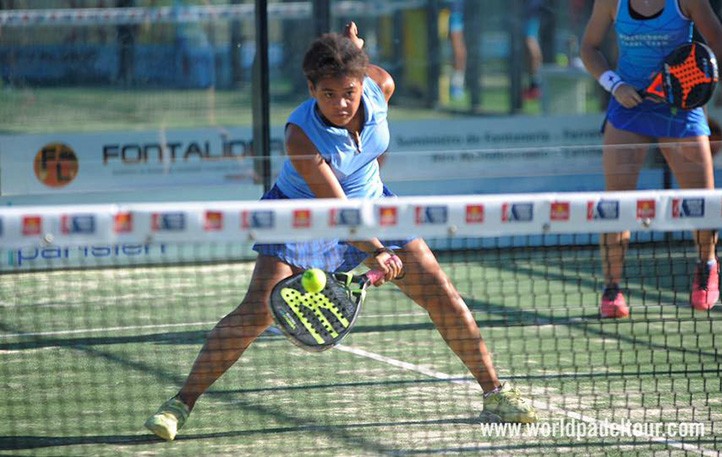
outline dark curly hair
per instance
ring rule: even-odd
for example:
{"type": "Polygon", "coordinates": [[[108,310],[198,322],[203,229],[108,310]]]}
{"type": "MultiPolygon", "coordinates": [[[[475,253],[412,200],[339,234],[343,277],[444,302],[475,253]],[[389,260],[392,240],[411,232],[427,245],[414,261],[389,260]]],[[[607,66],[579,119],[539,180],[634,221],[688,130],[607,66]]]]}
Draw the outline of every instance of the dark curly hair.
{"type": "Polygon", "coordinates": [[[303,65],[303,71],[306,78],[315,86],[322,79],[329,77],[349,76],[361,79],[365,76],[369,61],[367,54],[356,46],[348,37],[335,33],[329,33],[321,36],[312,43],[304,56],[303,65]]]}

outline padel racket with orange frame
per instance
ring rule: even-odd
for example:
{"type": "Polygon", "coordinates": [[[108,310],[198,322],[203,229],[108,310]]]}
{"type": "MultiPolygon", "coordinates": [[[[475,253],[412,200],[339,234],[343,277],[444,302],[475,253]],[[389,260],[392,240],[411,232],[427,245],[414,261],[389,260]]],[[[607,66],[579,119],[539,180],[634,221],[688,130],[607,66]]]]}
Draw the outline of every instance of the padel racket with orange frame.
{"type": "Polygon", "coordinates": [[[302,284],[302,273],[287,278],[279,282],[271,291],[270,306],[276,324],[289,340],[303,349],[313,352],[321,352],[336,346],[351,331],[366,296],[366,289],[384,277],[384,273],[378,270],[371,270],[361,275],[355,275],[351,273],[325,273],[327,278],[325,287],[320,291],[315,293],[307,291],[302,284]]]}
{"type": "Polygon", "coordinates": [[[712,96],[718,81],[718,66],[716,58],[712,50],[706,45],[696,41],[679,46],[665,58],[661,68],[655,75],[646,89],[639,91],[640,95],[663,101],[679,108],[688,110],[702,106],[708,102],[712,96]]]}

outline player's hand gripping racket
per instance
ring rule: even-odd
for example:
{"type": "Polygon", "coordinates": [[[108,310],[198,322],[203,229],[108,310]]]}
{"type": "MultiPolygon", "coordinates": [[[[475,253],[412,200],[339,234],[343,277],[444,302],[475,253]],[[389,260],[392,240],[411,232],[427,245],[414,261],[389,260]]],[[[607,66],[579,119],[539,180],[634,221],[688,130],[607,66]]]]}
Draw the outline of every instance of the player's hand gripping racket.
{"type": "Polygon", "coordinates": [[[712,96],[718,79],[718,67],[716,57],[710,48],[702,43],[694,41],[678,47],[665,58],[661,70],[656,73],[652,81],[646,89],[638,91],[642,97],[648,97],[666,102],[676,107],[688,110],[702,106],[708,102],[712,96]]]}
{"type": "Polygon", "coordinates": [[[366,289],[384,277],[384,273],[378,270],[371,270],[362,275],[354,275],[350,273],[325,273],[327,278],[325,286],[318,292],[308,292],[302,283],[303,273],[292,276],[279,282],[271,292],[270,307],[277,325],[286,336],[296,345],[309,351],[318,352],[329,349],[338,344],[350,331],[359,313],[366,294],[366,289]]]}

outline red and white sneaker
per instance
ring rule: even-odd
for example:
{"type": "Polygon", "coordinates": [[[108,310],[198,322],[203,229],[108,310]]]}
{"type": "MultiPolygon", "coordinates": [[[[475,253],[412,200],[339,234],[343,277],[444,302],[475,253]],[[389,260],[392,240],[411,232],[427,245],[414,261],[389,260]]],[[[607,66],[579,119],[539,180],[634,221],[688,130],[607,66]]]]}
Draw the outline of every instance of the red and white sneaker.
{"type": "Polygon", "coordinates": [[[600,313],[602,318],[624,318],[629,316],[629,310],[624,296],[617,285],[605,287],[602,297],[600,308],[600,313]]]}
{"type": "Polygon", "coordinates": [[[698,261],[696,266],[693,286],[690,299],[691,305],[695,310],[705,311],[710,309],[716,304],[720,297],[719,282],[720,265],[718,260],[712,267],[706,262],[698,261]]]}

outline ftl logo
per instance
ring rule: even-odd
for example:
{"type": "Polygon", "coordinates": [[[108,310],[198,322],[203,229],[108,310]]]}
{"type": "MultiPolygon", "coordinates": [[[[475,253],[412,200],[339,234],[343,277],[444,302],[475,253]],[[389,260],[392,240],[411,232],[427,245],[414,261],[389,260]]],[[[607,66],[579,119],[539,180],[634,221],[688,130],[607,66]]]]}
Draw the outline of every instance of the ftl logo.
{"type": "Polygon", "coordinates": [[[219,211],[209,211],[211,210],[205,212],[204,231],[219,231],[223,229],[223,213],[219,211]]]}
{"type": "Polygon", "coordinates": [[[244,229],[272,229],[275,225],[275,217],[273,211],[263,210],[244,210],[241,214],[241,227],[244,229]]]}
{"type": "Polygon", "coordinates": [[[465,217],[466,223],[471,224],[479,224],[484,222],[485,213],[484,209],[484,205],[478,204],[466,205],[465,217]]]}
{"type": "Polygon", "coordinates": [[[128,212],[120,212],[115,215],[114,220],[114,231],[117,233],[127,233],[132,232],[133,228],[133,217],[132,213],[128,212]]]}
{"type": "Polygon", "coordinates": [[[361,225],[361,214],[359,209],[353,208],[331,208],[329,214],[329,226],[333,227],[338,226],[346,226],[355,227],[361,225]]]}
{"type": "Polygon", "coordinates": [[[437,224],[445,224],[448,220],[448,207],[441,205],[434,206],[417,206],[415,209],[415,221],[416,225],[437,224]]]}
{"type": "Polygon", "coordinates": [[[570,202],[564,201],[556,201],[551,203],[550,210],[550,221],[570,221],[571,206],[570,202]]]}
{"type": "Polygon", "coordinates": [[[682,199],[676,198],[672,200],[672,218],[702,218],[705,214],[705,202],[704,198],[686,198],[682,199]]]}
{"type": "Polygon", "coordinates": [[[61,232],[64,234],[91,234],[95,233],[95,217],[89,214],[75,215],[68,215],[66,214],[61,216],[61,232]]]}
{"type": "Polygon", "coordinates": [[[601,200],[597,201],[589,201],[587,204],[587,220],[615,220],[619,219],[619,201],[615,200],[601,200]]]}
{"type": "Polygon", "coordinates": [[[312,224],[312,215],[310,209],[295,209],[292,214],[292,226],[295,228],[310,228],[312,224]]]}
{"type": "Polygon", "coordinates": [[[395,207],[380,207],[378,210],[378,220],[380,226],[396,226],[398,222],[398,209],[395,207]]]}
{"type": "Polygon", "coordinates": [[[529,202],[530,203],[504,203],[502,206],[502,213],[501,218],[502,222],[529,222],[533,221],[533,203],[529,202]]]}
{"type": "Polygon", "coordinates": [[[638,200],[636,206],[636,215],[638,219],[654,219],[656,215],[656,201],[649,199],[645,199],[643,200],[638,200]]]}
{"type": "Polygon", "coordinates": [[[42,231],[42,217],[35,215],[30,215],[22,217],[22,235],[27,236],[39,235],[42,231]]]}
{"type": "Polygon", "coordinates": [[[181,231],[185,230],[185,214],[181,212],[169,212],[167,213],[153,213],[151,221],[153,231],[159,231],[163,232],[168,231],[181,231]]]}

